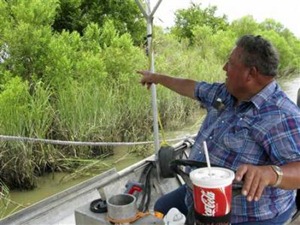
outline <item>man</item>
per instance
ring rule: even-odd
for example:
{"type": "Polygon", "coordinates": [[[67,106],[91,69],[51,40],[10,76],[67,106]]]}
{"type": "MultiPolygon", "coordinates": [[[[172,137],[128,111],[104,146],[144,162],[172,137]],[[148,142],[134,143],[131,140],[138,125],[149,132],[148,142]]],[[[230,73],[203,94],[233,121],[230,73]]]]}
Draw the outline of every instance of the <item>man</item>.
{"type": "MultiPolygon", "coordinates": [[[[236,172],[235,180],[243,182],[241,195],[236,196],[232,199],[231,220],[232,224],[251,225],[283,224],[290,219],[295,209],[295,189],[300,188],[300,112],[298,108],[282,91],[275,80],[279,61],[278,55],[271,43],[260,36],[246,35],[240,38],[223,68],[226,73],[226,82],[209,84],[205,82],[198,82],[188,79],[181,79],[147,71],[137,71],[142,75],[141,83],[149,87],[153,84],[160,84],[182,95],[198,100],[207,110],[207,116],[200,129],[189,157],[194,160],[205,162],[205,157],[203,149],[203,141],[207,142],[211,163],[223,167],[230,168],[236,172]]],[[[156,201],[155,210],[165,215],[171,207],[175,207],[185,214],[193,207],[191,192],[183,186],[156,201]]]]}

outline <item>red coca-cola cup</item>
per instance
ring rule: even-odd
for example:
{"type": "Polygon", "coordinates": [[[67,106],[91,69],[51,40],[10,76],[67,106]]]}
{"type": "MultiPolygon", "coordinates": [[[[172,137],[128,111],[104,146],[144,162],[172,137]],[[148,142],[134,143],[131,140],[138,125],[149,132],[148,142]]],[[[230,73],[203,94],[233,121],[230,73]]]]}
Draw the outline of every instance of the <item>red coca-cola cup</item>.
{"type": "Polygon", "coordinates": [[[193,193],[196,224],[229,224],[230,222],[231,201],[232,195],[232,182],[235,176],[234,172],[228,169],[217,167],[212,167],[210,168],[201,168],[194,170],[190,173],[190,178],[193,184],[193,193]]]}

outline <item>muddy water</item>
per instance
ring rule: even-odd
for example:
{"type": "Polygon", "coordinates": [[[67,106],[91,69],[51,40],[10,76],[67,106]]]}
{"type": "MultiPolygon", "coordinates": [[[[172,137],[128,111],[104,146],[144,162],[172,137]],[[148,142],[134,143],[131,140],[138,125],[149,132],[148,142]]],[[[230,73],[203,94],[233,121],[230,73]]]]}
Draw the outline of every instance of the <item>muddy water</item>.
{"type": "MultiPolygon", "coordinates": [[[[29,206],[43,199],[67,189],[88,179],[91,178],[91,175],[86,175],[83,177],[81,176],[77,177],[73,174],[63,173],[52,173],[39,178],[38,183],[38,187],[31,191],[10,191],[10,198],[8,201],[7,199],[3,200],[0,195],[0,218],[3,218],[13,213],[29,206]]],[[[142,157],[137,157],[132,154],[128,154],[128,148],[120,147],[114,148],[114,156],[101,160],[102,165],[99,170],[99,174],[109,169],[114,167],[118,170],[125,168],[129,165],[133,164],[138,161],[142,160],[142,157]]]]}
{"type": "Polygon", "coordinates": [[[298,74],[291,78],[281,79],[279,82],[282,88],[293,101],[296,102],[298,89],[300,88],[300,74],[298,74]]]}
{"type": "MultiPolygon", "coordinates": [[[[69,179],[68,182],[61,182],[63,178],[67,176],[67,174],[61,173],[54,173],[40,178],[38,186],[39,187],[32,191],[25,191],[21,192],[15,191],[10,192],[11,203],[7,206],[4,205],[3,201],[0,201],[0,219],[11,213],[33,204],[56,193],[60,192],[91,177],[86,177],[74,179],[69,179]]],[[[110,164],[119,169],[125,168],[127,166],[142,159],[138,158],[132,155],[126,155],[127,149],[117,149],[113,158],[109,159],[106,163],[110,164]]],[[[288,95],[292,100],[296,102],[297,93],[300,86],[300,73],[299,75],[285,79],[281,79],[279,82],[283,90],[285,90],[288,95]]],[[[171,135],[173,139],[174,138],[185,137],[189,135],[195,134],[198,129],[200,122],[202,118],[198,117],[200,118],[196,118],[197,122],[196,124],[194,121],[193,125],[189,126],[182,131],[175,132],[171,135]]]]}

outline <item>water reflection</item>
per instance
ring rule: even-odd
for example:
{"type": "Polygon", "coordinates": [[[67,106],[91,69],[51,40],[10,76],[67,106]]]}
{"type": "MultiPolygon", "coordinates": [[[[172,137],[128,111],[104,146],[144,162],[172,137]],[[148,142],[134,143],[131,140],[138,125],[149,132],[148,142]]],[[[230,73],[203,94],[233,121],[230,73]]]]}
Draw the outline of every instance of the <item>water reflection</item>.
{"type": "Polygon", "coordinates": [[[297,96],[298,90],[300,87],[300,74],[299,74],[292,77],[286,78],[282,78],[278,81],[281,87],[285,92],[288,96],[289,97],[290,97],[292,101],[296,103],[297,96]]]}

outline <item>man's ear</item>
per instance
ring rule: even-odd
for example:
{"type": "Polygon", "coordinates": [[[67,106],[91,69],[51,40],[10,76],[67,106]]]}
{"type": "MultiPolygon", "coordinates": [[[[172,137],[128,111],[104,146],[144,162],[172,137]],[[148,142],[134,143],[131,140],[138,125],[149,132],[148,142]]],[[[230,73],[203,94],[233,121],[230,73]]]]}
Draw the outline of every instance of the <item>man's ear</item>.
{"type": "Polygon", "coordinates": [[[259,77],[259,72],[257,68],[255,66],[251,66],[253,67],[250,67],[248,75],[248,79],[250,80],[255,79],[257,79],[258,75],[259,77]]]}
{"type": "Polygon", "coordinates": [[[258,75],[259,73],[258,69],[254,66],[253,65],[250,69],[250,72],[248,72],[252,75],[258,75]]]}

